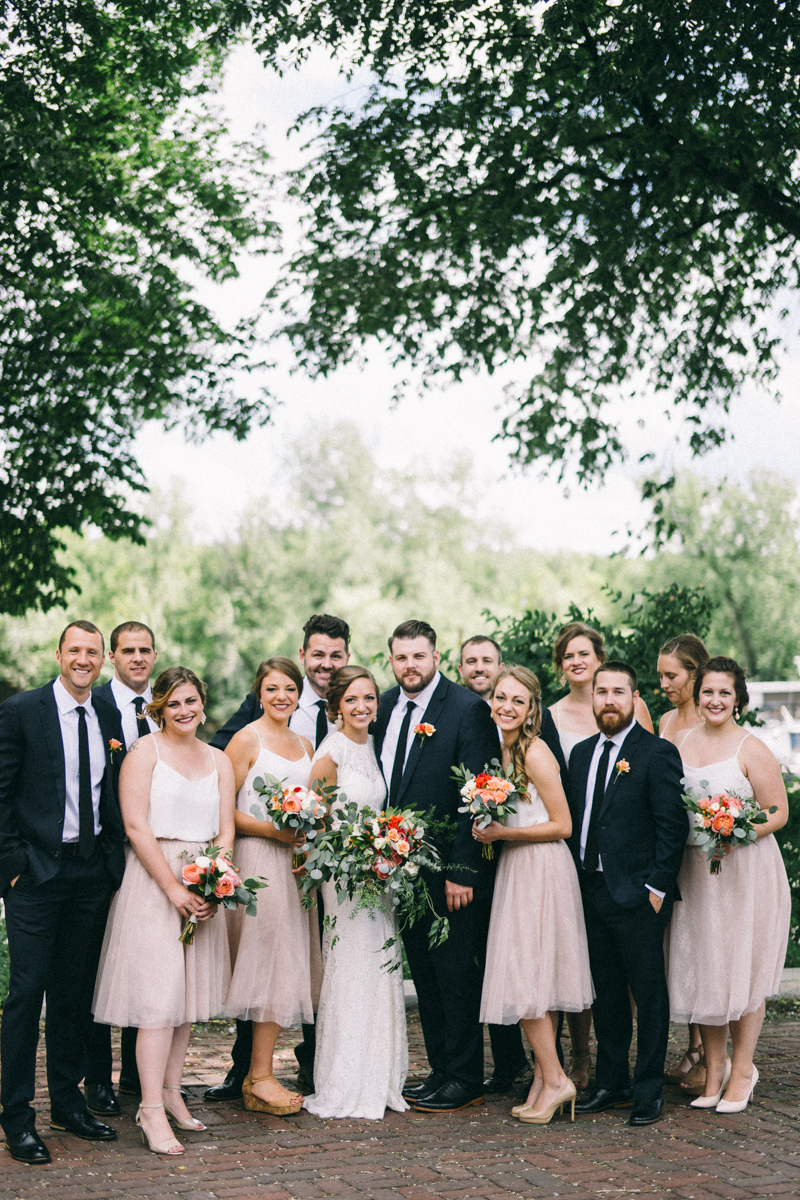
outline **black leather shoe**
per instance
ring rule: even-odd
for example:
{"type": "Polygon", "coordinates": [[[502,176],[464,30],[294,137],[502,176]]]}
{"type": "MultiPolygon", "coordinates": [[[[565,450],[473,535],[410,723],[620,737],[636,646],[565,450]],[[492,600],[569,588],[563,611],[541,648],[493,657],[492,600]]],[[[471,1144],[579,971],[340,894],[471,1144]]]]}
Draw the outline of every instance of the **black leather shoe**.
{"type": "Polygon", "coordinates": [[[139,1097],[141,1096],[141,1086],[138,1077],[134,1076],[125,1076],[121,1073],[119,1079],[117,1086],[118,1093],[128,1094],[139,1097]]]}
{"type": "Polygon", "coordinates": [[[405,1086],[402,1091],[403,1098],[412,1103],[423,1098],[433,1095],[442,1085],[444,1081],[443,1077],[435,1072],[431,1072],[427,1078],[420,1083],[405,1086]]]}
{"type": "Polygon", "coordinates": [[[297,1080],[298,1089],[305,1094],[313,1094],[315,1090],[313,1071],[306,1065],[298,1065],[297,1080]]]}
{"type": "Polygon", "coordinates": [[[210,1087],[204,1093],[204,1099],[212,1101],[225,1101],[238,1099],[242,1098],[242,1084],[245,1077],[238,1072],[230,1071],[222,1084],[210,1087]]]}
{"type": "Polygon", "coordinates": [[[629,1107],[633,1105],[633,1092],[631,1088],[613,1090],[599,1088],[584,1100],[576,1102],[574,1112],[584,1114],[593,1114],[602,1112],[608,1109],[629,1107]]]}
{"type": "Polygon", "coordinates": [[[411,1102],[416,1111],[429,1112],[445,1112],[458,1111],[465,1108],[483,1103],[484,1099],[483,1088],[470,1089],[452,1080],[445,1083],[431,1095],[411,1102]]]}
{"type": "Polygon", "coordinates": [[[26,1130],[20,1134],[5,1134],[5,1144],[12,1158],[29,1165],[39,1165],[51,1163],[51,1156],[46,1145],[34,1130],[26,1130]]]}
{"type": "Polygon", "coordinates": [[[484,1080],[483,1088],[484,1093],[492,1095],[507,1093],[523,1082],[529,1083],[533,1076],[533,1067],[525,1060],[512,1075],[495,1069],[491,1077],[484,1080]]]}
{"type": "Polygon", "coordinates": [[[121,1115],[121,1108],[112,1087],[104,1084],[85,1084],[84,1090],[86,1107],[93,1114],[98,1117],[105,1117],[121,1115]]]}
{"type": "Polygon", "coordinates": [[[656,1122],[661,1118],[663,1110],[663,1099],[659,1098],[657,1100],[646,1102],[636,1102],[630,1116],[628,1123],[631,1126],[645,1126],[656,1122]]]}
{"type": "Polygon", "coordinates": [[[50,1127],[56,1130],[69,1132],[82,1139],[93,1141],[109,1141],[117,1139],[117,1133],[115,1129],[99,1121],[88,1112],[79,1110],[71,1113],[61,1113],[51,1112],[50,1127]]]}

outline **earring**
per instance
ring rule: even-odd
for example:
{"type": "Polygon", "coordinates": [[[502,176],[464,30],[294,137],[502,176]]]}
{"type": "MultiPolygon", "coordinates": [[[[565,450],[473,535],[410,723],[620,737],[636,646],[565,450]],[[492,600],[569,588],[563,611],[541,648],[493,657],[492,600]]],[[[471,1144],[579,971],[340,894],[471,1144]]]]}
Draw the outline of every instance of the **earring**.
{"type": "Polygon", "coordinates": [[[530,732],[533,726],[532,717],[530,717],[525,721],[525,725],[524,727],[526,732],[530,732]]]}
{"type": "Polygon", "coordinates": [[[338,712],[335,719],[334,723],[337,729],[337,730],[341,730],[343,726],[343,720],[341,712],[338,712]]]}
{"type": "Polygon", "coordinates": [[[739,707],[737,703],[734,707],[733,714],[735,720],[739,720],[739,707]]]}
{"type": "Polygon", "coordinates": [[[204,711],[199,719],[199,724],[204,725],[205,725],[206,721],[206,715],[204,711]]]}

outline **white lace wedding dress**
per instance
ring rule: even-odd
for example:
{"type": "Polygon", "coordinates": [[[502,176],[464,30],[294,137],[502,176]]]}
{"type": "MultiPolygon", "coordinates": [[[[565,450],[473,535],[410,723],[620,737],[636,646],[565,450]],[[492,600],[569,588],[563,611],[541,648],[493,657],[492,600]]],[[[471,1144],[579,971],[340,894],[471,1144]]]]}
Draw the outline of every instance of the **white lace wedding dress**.
{"type": "MultiPolygon", "coordinates": [[[[304,1107],[318,1117],[382,1119],[387,1107],[399,1112],[409,1108],[401,1094],[408,1070],[408,1049],[401,967],[390,971],[384,964],[400,961],[399,941],[390,951],[381,950],[387,940],[397,934],[396,920],[390,904],[385,908],[353,912],[356,903],[339,897],[333,883],[325,883],[322,888],[326,916],[336,917],[333,929],[326,929],[323,940],[323,980],[316,1025],[315,1093],[305,1098],[304,1107]]],[[[318,747],[314,761],[328,754],[337,765],[337,785],[349,801],[378,810],[385,805],[386,789],[374,752],[371,736],[365,745],[354,743],[340,732],[333,733],[318,747]]]]}

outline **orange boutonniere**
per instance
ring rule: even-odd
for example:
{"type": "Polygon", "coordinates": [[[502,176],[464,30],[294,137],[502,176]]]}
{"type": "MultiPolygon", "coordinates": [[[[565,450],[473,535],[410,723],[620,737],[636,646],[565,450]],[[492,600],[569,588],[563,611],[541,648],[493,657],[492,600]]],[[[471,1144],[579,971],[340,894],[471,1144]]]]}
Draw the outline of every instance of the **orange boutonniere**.
{"type": "Polygon", "coordinates": [[[425,739],[434,735],[436,731],[434,726],[429,723],[421,723],[414,726],[414,734],[420,736],[420,743],[423,744],[425,739]]]}
{"type": "Polygon", "coordinates": [[[623,758],[618,760],[615,765],[616,771],[615,782],[623,775],[630,773],[630,765],[628,761],[623,758]]]}
{"type": "Polygon", "coordinates": [[[114,752],[123,750],[122,743],[118,739],[110,738],[108,743],[109,747],[111,761],[113,762],[114,752]]]}

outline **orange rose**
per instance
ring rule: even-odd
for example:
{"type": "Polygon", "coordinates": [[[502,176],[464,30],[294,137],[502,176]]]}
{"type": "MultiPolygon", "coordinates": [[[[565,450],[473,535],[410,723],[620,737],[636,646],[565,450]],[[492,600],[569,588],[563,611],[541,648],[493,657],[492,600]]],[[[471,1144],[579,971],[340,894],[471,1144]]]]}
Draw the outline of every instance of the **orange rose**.
{"type": "Polygon", "coordinates": [[[226,875],[218,881],[214,891],[215,896],[220,897],[227,897],[233,895],[235,888],[234,882],[230,875],[226,875]]]}
{"type": "Polygon", "coordinates": [[[285,798],[282,805],[282,810],[285,812],[296,813],[300,811],[302,807],[302,803],[300,799],[291,794],[285,798]]]}
{"type": "Polygon", "coordinates": [[[182,882],[186,885],[195,884],[199,884],[201,879],[201,868],[195,863],[190,863],[182,869],[182,882]]]}
{"type": "Polygon", "coordinates": [[[734,827],[734,818],[729,814],[719,812],[712,821],[711,826],[713,832],[728,835],[732,834],[734,827]]]}

